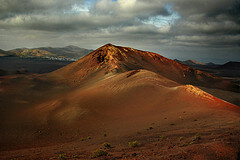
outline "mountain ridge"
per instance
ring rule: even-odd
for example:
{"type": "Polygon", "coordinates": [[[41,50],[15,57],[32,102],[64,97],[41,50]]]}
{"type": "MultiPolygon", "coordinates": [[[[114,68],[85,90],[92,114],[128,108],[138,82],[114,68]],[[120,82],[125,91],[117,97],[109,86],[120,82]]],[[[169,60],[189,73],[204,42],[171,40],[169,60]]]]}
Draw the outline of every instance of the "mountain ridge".
{"type": "Polygon", "coordinates": [[[230,61],[220,66],[219,67],[219,68],[228,69],[240,69],[240,62],[234,61],[230,61]]]}
{"type": "MultiPolygon", "coordinates": [[[[13,56],[25,58],[58,58],[76,60],[84,56],[92,51],[92,50],[87,49],[72,45],[68,45],[70,46],[62,47],[48,47],[30,48],[18,48],[6,51],[2,51],[5,53],[3,56],[13,56]]],[[[1,55],[1,51],[0,53],[1,55]]]]}
{"type": "Polygon", "coordinates": [[[84,81],[101,76],[106,76],[123,72],[133,70],[145,69],[156,73],[161,75],[169,79],[177,82],[181,84],[190,84],[194,85],[205,86],[213,88],[217,88],[226,90],[228,89],[236,91],[240,90],[238,86],[220,78],[205,72],[191,68],[191,67],[181,64],[173,60],[164,57],[156,53],[145,51],[137,50],[129,47],[125,47],[117,46],[111,44],[107,44],[92,52],[87,55],[79,60],[70,64],[51,73],[51,75],[57,75],[63,78],[69,77],[68,81],[74,85],[78,85],[78,83],[82,83],[84,81]]]}
{"type": "Polygon", "coordinates": [[[173,59],[176,61],[182,64],[190,66],[214,66],[218,65],[212,62],[205,63],[199,62],[195,60],[188,60],[182,61],[177,59],[173,59]]]}

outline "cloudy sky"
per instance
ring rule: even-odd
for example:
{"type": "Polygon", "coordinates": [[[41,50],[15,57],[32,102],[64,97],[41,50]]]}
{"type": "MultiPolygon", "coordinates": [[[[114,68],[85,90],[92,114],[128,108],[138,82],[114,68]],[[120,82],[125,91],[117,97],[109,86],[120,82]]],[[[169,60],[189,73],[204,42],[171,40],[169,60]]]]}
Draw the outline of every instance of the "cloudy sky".
{"type": "Polygon", "coordinates": [[[107,43],[118,45],[133,47],[139,49],[157,52],[169,58],[177,58],[182,60],[193,59],[203,62],[210,62],[223,63],[230,60],[235,61],[240,61],[240,0],[0,0],[0,48],[7,50],[19,47],[40,47],[45,46],[60,47],[70,45],[75,45],[84,48],[95,49],[107,43]]]}

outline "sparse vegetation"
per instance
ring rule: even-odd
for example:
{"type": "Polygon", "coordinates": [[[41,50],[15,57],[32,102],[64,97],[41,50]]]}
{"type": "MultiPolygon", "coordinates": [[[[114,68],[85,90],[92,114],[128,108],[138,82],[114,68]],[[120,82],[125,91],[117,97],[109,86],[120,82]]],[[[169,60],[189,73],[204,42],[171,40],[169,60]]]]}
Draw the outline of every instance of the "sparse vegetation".
{"type": "Polygon", "coordinates": [[[228,130],[225,132],[231,135],[234,134],[230,131],[228,130]]]}
{"type": "Polygon", "coordinates": [[[182,141],[184,138],[185,137],[179,137],[179,141],[182,141]]]}
{"type": "Polygon", "coordinates": [[[154,128],[151,126],[146,130],[152,130],[154,128]]]}
{"type": "Polygon", "coordinates": [[[58,156],[58,160],[65,160],[66,158],[65,159],[66,154],[59,154],[58,156]]]}
{"type": "Polygon", "coordinates": [[[137,142],[139,141],[132,141],[128,143],[130,147],[139,147],[141,145],[137,142]]]}
{"type": "Polygon", "coordinates": [[[93,151],[91,157],[94,158],[95,158],[103,156],[107,156],[108,154],[109,153],[105,150],[101,149],[96,149],[98,150],[93,151]]]}
{"type": "Polygon", "coordinates": [[[167,137],[163,135],[162,135],[159,137],[163,140],[165,140],[167,137]]]}
{"type": "MultiPolygon", "coordinates": [[[[195,134],[197,135],[193,135],[195,136],[193,137],[191,142],[184,143],[182,146],[186,146],[191,145],[195,143],[197,143],[195,142],[201,139],[201,136],[199,134],[195,134]]],[[[179,140],[182,141],[183,139],[183,137],[180,137],[179,140]]]]}
{"type": "Polygon", "coordinates": [[[103,146],[106,148],[111,148],[111,144],[106,142],[102,144],[104,145],[103,146]]]}
{"type": "Polygon", "coordinates": [[[182,147],[190,145],[188,144],[190,143],[185,143],[181,145],[182,147]]]}
{"type": "Polygon", "coordinates": [[[72,155],[72,158],[78,158],[80,157],[76,155],[72,155]]]}
{"type": "Polygon", "coordinates": [[[198,134],[197,134],[193,137],[192,141],[196,141],[201,139],[201,136],[198,134]]]}
{"type": "Polygon", "coordinates": [[[190,145],[194,144],[194,141],[192,141],[188,144],[190,145]]]}

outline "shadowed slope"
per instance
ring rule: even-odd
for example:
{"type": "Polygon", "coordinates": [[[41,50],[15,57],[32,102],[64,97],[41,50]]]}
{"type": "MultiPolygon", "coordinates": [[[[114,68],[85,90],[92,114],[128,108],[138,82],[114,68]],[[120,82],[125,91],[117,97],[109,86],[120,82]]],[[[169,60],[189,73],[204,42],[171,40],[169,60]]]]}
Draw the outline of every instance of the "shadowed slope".
{"type": "MultiPolygon", "coordinates": [[[[21,111],[16,115],[9,115],[8,121],[4,120],[4,126],[8,126],[12,125],[12,127],[21,125],[24,128],[28,128],[28,130],[14,129],[15,134],[19,132],[22,133],[21,139],[32,141],[40,137],[35,137],[34,132],[40,128],[49,128],[46,132],[47,137],[60,137],[57,133],[63,130],[67,137],[74,138],[80,128],[82,135],[86,132],[92,134],[96,131],[105,129],[112,130],[118,129],[118,134],[122,135],[125,131],[132,130],[132,126],[141,126],[141,123],[149,123],[155,119],[162,118],[162,114],[166,114],[171,122],[178,122],[178,114],[184,110],[195,114],[192,116],[204,117],[210,114],[214,116],[223,116],[223,111],[229,115],[223,117],[227,120],[237,120],[236,116],[239,116],[239,108],[236,106],[215,97],[191,85],[181,85],[153,72],[142,70],[136,70],[122,73],[100,80],[97,82],[89,84],[84,87],[76,88],[49,100],[46,100],[21,111]],[[34,137],[23,137],[30,135],[34,137]]],[[[8,132],[8,128],[3,127],[1,132],[8,132]]],[[[8,140],[8,134],[2,139],[8,140]]]]}
{"type": "Polygon", "coordinates": [[[111,44],[107,44],[79,60],[50,74],[50,75],[55,76],[61,77],[64,81],[68,81],[73,85],[78,85],[90,80],[93,78],[97,79],[113,75],[113,74],[120,73],[133,70],[144,69],[154,72],[163,76],[167,78],[182,84],[189,84],[221,89],[225,90],[229,90],[239,92],[239,86],[215,76],[202,71],[196,70],[189,67],[181,64],[173,60],[171,60],[160,55],[155,53],[137,50],[131,48],[115,46],[111,44]]]}
{"type": "Polygon", "coordinates": [[[152,116],[157,113],[161,113],[163,110],[167,112],[190,107],[192,111],[198,112],[219,109],[240,111],[238,107],[215,97],[205,92],[198,88],[191,85],[180,85],[177,83],[150,71],[142,70],[136,70],[117,74],[119,75],[112,76],[91,84],[87,85],[83,88],[76,89],[58,98],[37,106],[34,111],[31,109],[30,113],[43,114],[35,117],[40,117],[39,121],[43,121],[43,123],[58,121],[69,122],[76,121],[80,122],[83,118],[91,118],[91,114],[95,118],[99,116],[98,122],[99,121],[110,118],[115,118],[117,117],[122,120],[126,118],[135,118],[143,115],[142,120],[148,114],[152,116]],[[47,116],[50,112],[51,116],[47,116]],[[47,118],[51,117],[51,119],[47,118]]]}

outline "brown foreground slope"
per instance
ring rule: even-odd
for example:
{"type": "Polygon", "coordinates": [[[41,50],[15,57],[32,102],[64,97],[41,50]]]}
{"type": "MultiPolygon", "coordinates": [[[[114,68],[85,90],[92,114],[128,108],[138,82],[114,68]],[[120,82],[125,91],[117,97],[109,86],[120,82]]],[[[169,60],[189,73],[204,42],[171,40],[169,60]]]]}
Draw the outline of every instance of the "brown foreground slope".
{"type": "MultiPolygon", "coordinates": [[[[109,154],[99,159],[231,159],[237,159],[239,150],[240,112],[239,107],[217,98],[192,85],[182,85],[192,78],[184,78],[199,72],[190,68],[171,61],[163,57],[150,63],[154,54],[137,51],[141,54],[126,52],[134,49],[106,45],[107,49],[102,53],[101,48],[76,62],[52,73],[44,75],[10,76],[1,78],[0,89],[1,106],[0,123],[1,127],[0,152],[0,159],[57,159],[60,154],[65,154],[66,159],[90,159],[92,150],[103,148],[102,142],[110,142],[113,148],[106,148],[109,154]],[[139,142],[139,147],[128,147],[128,142],[136,140],[139,142]],[[114,50],[121,51],[118,55],[124,57],[116,59],[114,50]],[[165,66],[165,71],[156,66],[165,66]],[[142,54],[147,54],[141,61],[142,54]],[[106,50],[107,55],[103,56],[106,50]]],[[[203,78],[210,76],[211,82],[221,80],[208,74],[202,73],[197,83],[206,85],[203,78]]],[[[224,81],[219,84],[231,84],[224,81]]],[[[225,90],[229,85],[222,85],[225,90]]]]}

